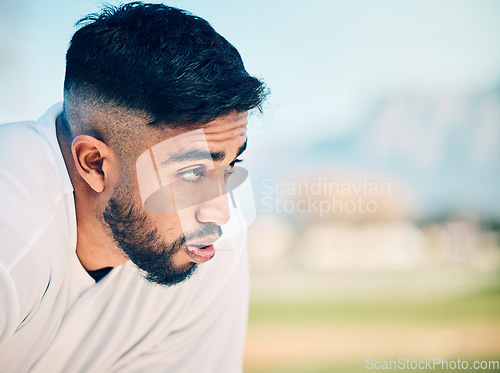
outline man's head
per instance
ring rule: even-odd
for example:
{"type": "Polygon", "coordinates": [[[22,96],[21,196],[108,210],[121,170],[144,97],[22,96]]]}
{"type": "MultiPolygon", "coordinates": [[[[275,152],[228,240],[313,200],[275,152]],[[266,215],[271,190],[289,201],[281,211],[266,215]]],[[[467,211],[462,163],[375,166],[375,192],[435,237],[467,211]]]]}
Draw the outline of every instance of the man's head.
{"type": "MultiPolygon", "coordinates": [[[[177,193],[177,206],[184,204],[186,208],[165,212],[157,212],[145,208],[141,193],[137,161],[142,154],[159,148],[172,153],[177,144],[190,133],[203,134],[203,145],[212,157],[191,165],[179,164],[178,169],[169,164],[165,168],[176,185],[200,194],[202,189],[193,187],[209,169],[222,170],[222,180],[246,145],[247,110],[259,108],[265,96],[265,88],[261,82],[247,73],[237,50],[205,21],[184,11],[158,4],[131,3],[117,8],[108,8],[79,22],[84,25],[73,36],[67,55],[63,120],[65,124],[64,136],[70,143],[76,177],[74,183],[77,205],[95,215],[120,250],[118,254],[129,258],[145,272],[148,279],[159,284],[173,284],[181,281],[192,273],[197,263],[211,258],[210,249],[199,248],[213,242],[220,234],[220,226],[228,220],[227,200],[223,193],[216,198],[198,198],[199,203],[187,203],[180,196],[192,199],[194,192],[177,193]]],[[[199,142],[192,149],[199,149],[199,142]]]]}

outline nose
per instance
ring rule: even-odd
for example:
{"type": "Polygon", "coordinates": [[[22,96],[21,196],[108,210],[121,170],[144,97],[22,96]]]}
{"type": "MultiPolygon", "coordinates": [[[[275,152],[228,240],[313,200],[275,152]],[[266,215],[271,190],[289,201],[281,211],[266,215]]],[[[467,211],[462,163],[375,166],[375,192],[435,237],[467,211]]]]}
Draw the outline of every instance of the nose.
{"type": "Polygon", "coordinates": [[[228,195],[227,193],[205,202],[198,206],[196,213],[196,218],[199,222],[204,223],[213,223],[220,226],[225,224],[229,221],[230,215],[229,205],[228,200],[228,195]]]}

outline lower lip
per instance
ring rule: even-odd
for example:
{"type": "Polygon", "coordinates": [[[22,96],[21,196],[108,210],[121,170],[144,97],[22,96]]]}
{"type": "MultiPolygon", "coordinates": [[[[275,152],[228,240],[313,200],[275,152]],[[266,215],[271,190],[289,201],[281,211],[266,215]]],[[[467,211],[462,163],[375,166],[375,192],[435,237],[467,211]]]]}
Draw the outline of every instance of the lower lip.
{"type": "Polygon", "coordinates": [[[187,252],[188,254],[191,258],[193,262],[197,263],[201,263],[206,262],[213,258],[215,254],[215,251],[213,245],[210,245],[203,248],[199,248],[191,246],[187,246],[187,252]]]}

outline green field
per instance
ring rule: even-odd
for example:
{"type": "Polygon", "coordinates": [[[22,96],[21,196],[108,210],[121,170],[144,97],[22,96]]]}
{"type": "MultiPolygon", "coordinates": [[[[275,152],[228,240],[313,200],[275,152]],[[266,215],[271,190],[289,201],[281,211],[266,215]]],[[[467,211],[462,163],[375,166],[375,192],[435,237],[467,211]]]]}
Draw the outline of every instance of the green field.
{"type": "Polygon", "coordinates": [[[306,302],[289,300],[267,300],[263,301],[255,300],[251,301],[249,322],[250,326],[265,323],[289,323],[293,324],[302,323],[337,323],[341,321],[382,322],[409,322],[413,323],[424,322],[433,322],[437,323],[454,321],[475,320],[488,320],[500,322],[500,287],[491,287],[480,291],[451,298],[430,301],[420,300],[415,301],[391,299],[375,301],[346,300],[340,301],[325,299],[314,299],[306,302]]]}
{"type": "MultiPolygon", "coordinates": [[[[286,299],[260,300],[255,298],[251,303],[245,365],[245,373],[308,373],[339,372],[343,373],[376,371],[381,372],[425,372],[426,370],[410,369],[402,370],[366,369],[365,360],[370,357],[376,360],[396,360],[401,357],[416,361],[438,357],[450,361],[459,359],[468,361],[471,367],[474,361],[500,360],[500,286],[492,286],[485,289],[458,296],[416,300],[402,299],[356,300],[310,299],[306,301],[286,299]]],[[[430,370],[438,372],[458,371],[457,370],[430,370]]],[[[479,372],[494,372],[500,370],[488,369],[479,372]]],[[[471,369],[462,371],[475,371],[471,369]]]]}

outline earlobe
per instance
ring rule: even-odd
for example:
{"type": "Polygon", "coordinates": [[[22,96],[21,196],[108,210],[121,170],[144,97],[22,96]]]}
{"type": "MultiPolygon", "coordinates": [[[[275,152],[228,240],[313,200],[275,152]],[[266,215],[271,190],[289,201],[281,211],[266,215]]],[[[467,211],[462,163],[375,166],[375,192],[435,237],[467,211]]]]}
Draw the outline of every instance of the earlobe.
{"type": "Polygon", "coordinates": [[[100,193],[105,190],[110,181],[111,174],[116,162],[116,157],[111,149],[103,142],[93,137],[86,135],[80,135],[75,138],[72,143],[72,155],[78,172],[85,181],[95,192],[100,193]]]}

